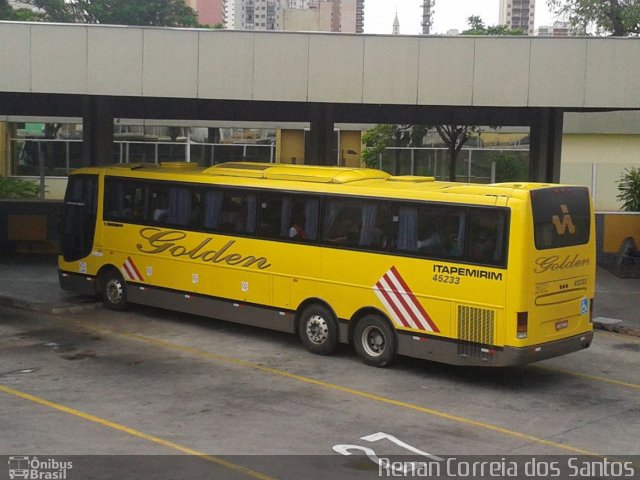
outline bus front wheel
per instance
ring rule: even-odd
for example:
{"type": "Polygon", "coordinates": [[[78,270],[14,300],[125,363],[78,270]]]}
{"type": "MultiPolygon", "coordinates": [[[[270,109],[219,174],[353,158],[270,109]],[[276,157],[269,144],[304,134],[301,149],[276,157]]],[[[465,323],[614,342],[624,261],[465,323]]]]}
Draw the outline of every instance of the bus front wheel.
{"type": "Polygon", "coordinates": [[[394,361],[396,349],[395,336],[393,330],[384,319],[376,315],[366,315],[356,325],[354,331],[354,342],[356,353],[366,364],[377,367],[383,367],[389,365],[394,361]]]}
{"type": "Polygon", "coordinates": [[[338,334],[337,323],[333,314],[330,310],[322,305],[312,305],[304,310],[301,315],[298,329],[301,340],[304,345],[310,352],[321,355],[327,355],[332,353],[335,349],[338,343],[338,334]]]}
{"type": "Polygon", "coordinates": [[[109,269],[101,275],[100,285],[103,304],[108,308],[112,310],[122,311],[128,308],[126,284],[121,274],[116,269],[109,269]]]}

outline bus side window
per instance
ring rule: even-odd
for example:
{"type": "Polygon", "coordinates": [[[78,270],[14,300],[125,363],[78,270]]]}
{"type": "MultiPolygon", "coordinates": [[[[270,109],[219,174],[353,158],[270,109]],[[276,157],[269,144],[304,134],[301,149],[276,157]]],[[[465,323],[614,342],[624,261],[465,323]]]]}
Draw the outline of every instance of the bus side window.
{"type": "Polygon", "coordinates": [[[361,237],[363,218],[363,207],[362,202],[354,201],[343,199],[336,199],[326,202],[323,213],[324,217],[323,228],[323,241],[331,245],[354,247],[361,243],[361,237]]]}
{"type": "Polygon", "coordinates": [[[105,219],[110,220],[139,223],[144,221],[148,207],[148,197],[146,194],[146,188],[141,184],[134,182],[123,180],[108,179],[106,182],[105,193],[105,202],[104,215],[105,219]]]}
{"type": "Polygon", "coordinates": [[[504,251],[505,216],[503,212],[472,209],[469,214],[468,229],[468,235],[469,239],[467,249],[467,256],[470,261],[484,264],[495,265],[503,263],[504,251]]]}
{"type": "Polygon", "coordinates": [[[257,194],[251,192],[225,191],[206,191],[204,198],[204,221],[203,223],[205,228],[229,233],[251,234],[255,232],[257,211],[257,194]]]}
{"type": "Polygon", "coordinates": [[[364,217],[362,239],[361,245],[379,251],[388,251],[395,248],[399,217],[396,206],[387,202],[368,202],[363,212],[364,217]]]}
{"type": "Polygon", "coordinates": [[[260,193],[260,199],[258,217],[258,235],[270,238],[274,238],[279,236],[281,229],[281,213],[283,202],[283,195],[276,193],[260,193]]]}
{"type": "Polygon", "coordinates": [[[416,252],[418,243],[417,232],[418,213],[417,207],[408,205],[404,205],[399,208],[398,220],[397,251],[416,252]]]}
{"type": "Polygon", "coordinates": [[[194,204],[191,189],[187,187],[172,186],[169,189],[168,209],[166,221],[170,226],[186,226],[190,225],[193,217],[192,210],[196,207],[194,204]]]}
{"type": "Polygon", "coordinates": [[[150,218],[148,219],[149,223],[155,223],[162,224],[166,223],[169,211],[169,194],[167,188],[157,184],[151,186],[149,194],[150,207],[149,212],[150,218]]]}
{"type": "Polygon", "coordinates": [[[294,196],[286,196],[283,201],[282,206],[281,217],[282,221],[280,235],[281,237],[304,242],[317,240],[317,236],[319,212],[319,199],[294,196]]]}

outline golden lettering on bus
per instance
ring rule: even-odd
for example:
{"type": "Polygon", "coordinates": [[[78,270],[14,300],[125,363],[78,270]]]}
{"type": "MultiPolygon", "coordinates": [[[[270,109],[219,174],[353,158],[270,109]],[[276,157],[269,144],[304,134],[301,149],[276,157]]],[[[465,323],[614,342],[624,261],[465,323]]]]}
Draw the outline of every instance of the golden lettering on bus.
{"type": "Polygon", "coordinates": [[[553,215],[552,220],[558,234],[563,236],[568,228],[570,234],[575,234],[576,228],[572,220],[568,207],[563,203],[560,207],[563,214],[561,221],[559,215],[553,215]]]}
{"type": "Polygon", "coordinates": [[[261,270],[269,268],[271,265],[265,257],[258,257],[251,255],[246,256],[232,251],[235,241],[231,240],[219,248],[205,248],[215,239],[211,237],[206,238],[193,248],[180,244],[188,235],[184,232],[162,229],[151,227],[140,229],[140,235],[147,243],[137,243],[136,247],[141,253],[156,254],[168,253],[173,257],[188,257],[192,259],[216,264],[223,263],[245,267],[254,266],[261,270]]]}
{"type": "Polygon", "coordinates": [[[536,267],[534,270],[535,273],[543,273],[549,271],[565,270],[574,268],[578,268],[590,265],[590,259],[580,258],[578,254],[573,255],[575,256],[567,255],[562,259],[557,255],[545,257],[540,257],[535,260],[536,267]]]}

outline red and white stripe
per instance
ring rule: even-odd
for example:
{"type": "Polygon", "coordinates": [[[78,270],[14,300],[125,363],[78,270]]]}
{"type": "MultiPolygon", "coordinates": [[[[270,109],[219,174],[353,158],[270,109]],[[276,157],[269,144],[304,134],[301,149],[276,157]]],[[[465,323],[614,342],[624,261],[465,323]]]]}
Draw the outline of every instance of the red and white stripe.
{"type": "Polygon", "coordinates": [[[122,267],[123,272],[130,280],[134,281],[143,282],[144,279],[135,264],[131,257],[127,257],[122,267]]]}
{"type": "Polygon", "coordinates": [[[385,307],[395,323],[399,327],[409,328],[432,332],[439,332],[439,330],[424,308],[394,266],[392,266],[378,281],[373,288],[375,294],[385,307]]]}

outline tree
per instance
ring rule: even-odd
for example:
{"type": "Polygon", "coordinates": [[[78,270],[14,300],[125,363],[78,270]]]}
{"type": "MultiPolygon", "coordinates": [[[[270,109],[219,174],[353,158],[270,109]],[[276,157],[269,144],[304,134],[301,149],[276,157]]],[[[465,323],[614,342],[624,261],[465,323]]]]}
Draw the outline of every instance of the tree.
{"type": "MultiPolygon", "coordinates": [[[[429,127],[425,125],[395,125],[384,124],[375,126],[363,134],[362,139],[365,146],[362,156],[363,163],[369,167],[377,167],[379,157],[386,148],[393,147],[411,146],[415,147],[422,146],[422,141],[429,127]]],[[[449,168],[449,177],[451,181],[456,181],[456,171],[457,159],[459,152],[468,139],[470,134],[479,131],[479,127],[463,125],[437,125],[432,128],[436,130],[447,147],[450,161],[449,168]]],[[[398,174],[400,150],[396,150],[395,174],[398,174]]]]}
{"type": "Polygon", "coordinates": [[[435,128],[441,138],[447,147],[450,161],[449,168],[449,177],[450,181],[455,182],[456,178],[457,159],[460,151],[468,139],[470,134],[479,130],[477,126],[448,124],[446,125],[436,125],[435,128]]]}
{"type": "Polygon", "coordinates": [[[526,181],[528,177],[528,166],[515,152],[502,152],[495,156],[494,159],[496,165],[495,174],[495,182],[499,183],[503,182],[526,181]]]}
{"type": "Polygon", "coordinates": [[[383,151],[393,143],[397,146],[403,136],[403,132],[409,127],[405,125],[384,124],[380,124],[373,127],[363,134],[362,141],[365,146],[362,155],[362,161],[367,167],[374,168],[378,165],[379,158],[383,151]]]}
{"type": "Polygon", "coordinates": [[[115,24],[123,25],[195,27],[199,26],[196,12],[185,4],[184,0],[146,0],[142,1],[122,0],[25,0],[30,4],[42,10],[42,20],[46,21],[68,23],[115,24]]]}
{"type": "Polygon", "coordinates": [[[467,18],[467,21],[469,28],[461,33],[464,35],[488,35],[492,36],[501,35],[523,35],[526,33],[521,29],[511,29],[505,25],[496,25],[487,27],[479,16],[473,15],[467,18]]]}
{"type": "Polygon", "coordinates": [[[13,20],[13,11],[12,7],[8,4],[8,0],[0,0],[0,20],[13,20]]]}
{"type": "Polygon", "coordinates": [[[0,20],[21,21],[37,21],[41,19],[37,12],[34,12],[29,9],[25,8],[14,9],[9,5],[8,0],[0,0],[0,20]]]}
{"type": "Polygon", "coordinates": [[[566,21],[580,33],[585,34],[590,31],[598,35],[627,36],[640,34],[640,0],[547,0],[547,4],[553,13],[566,21]]]}

